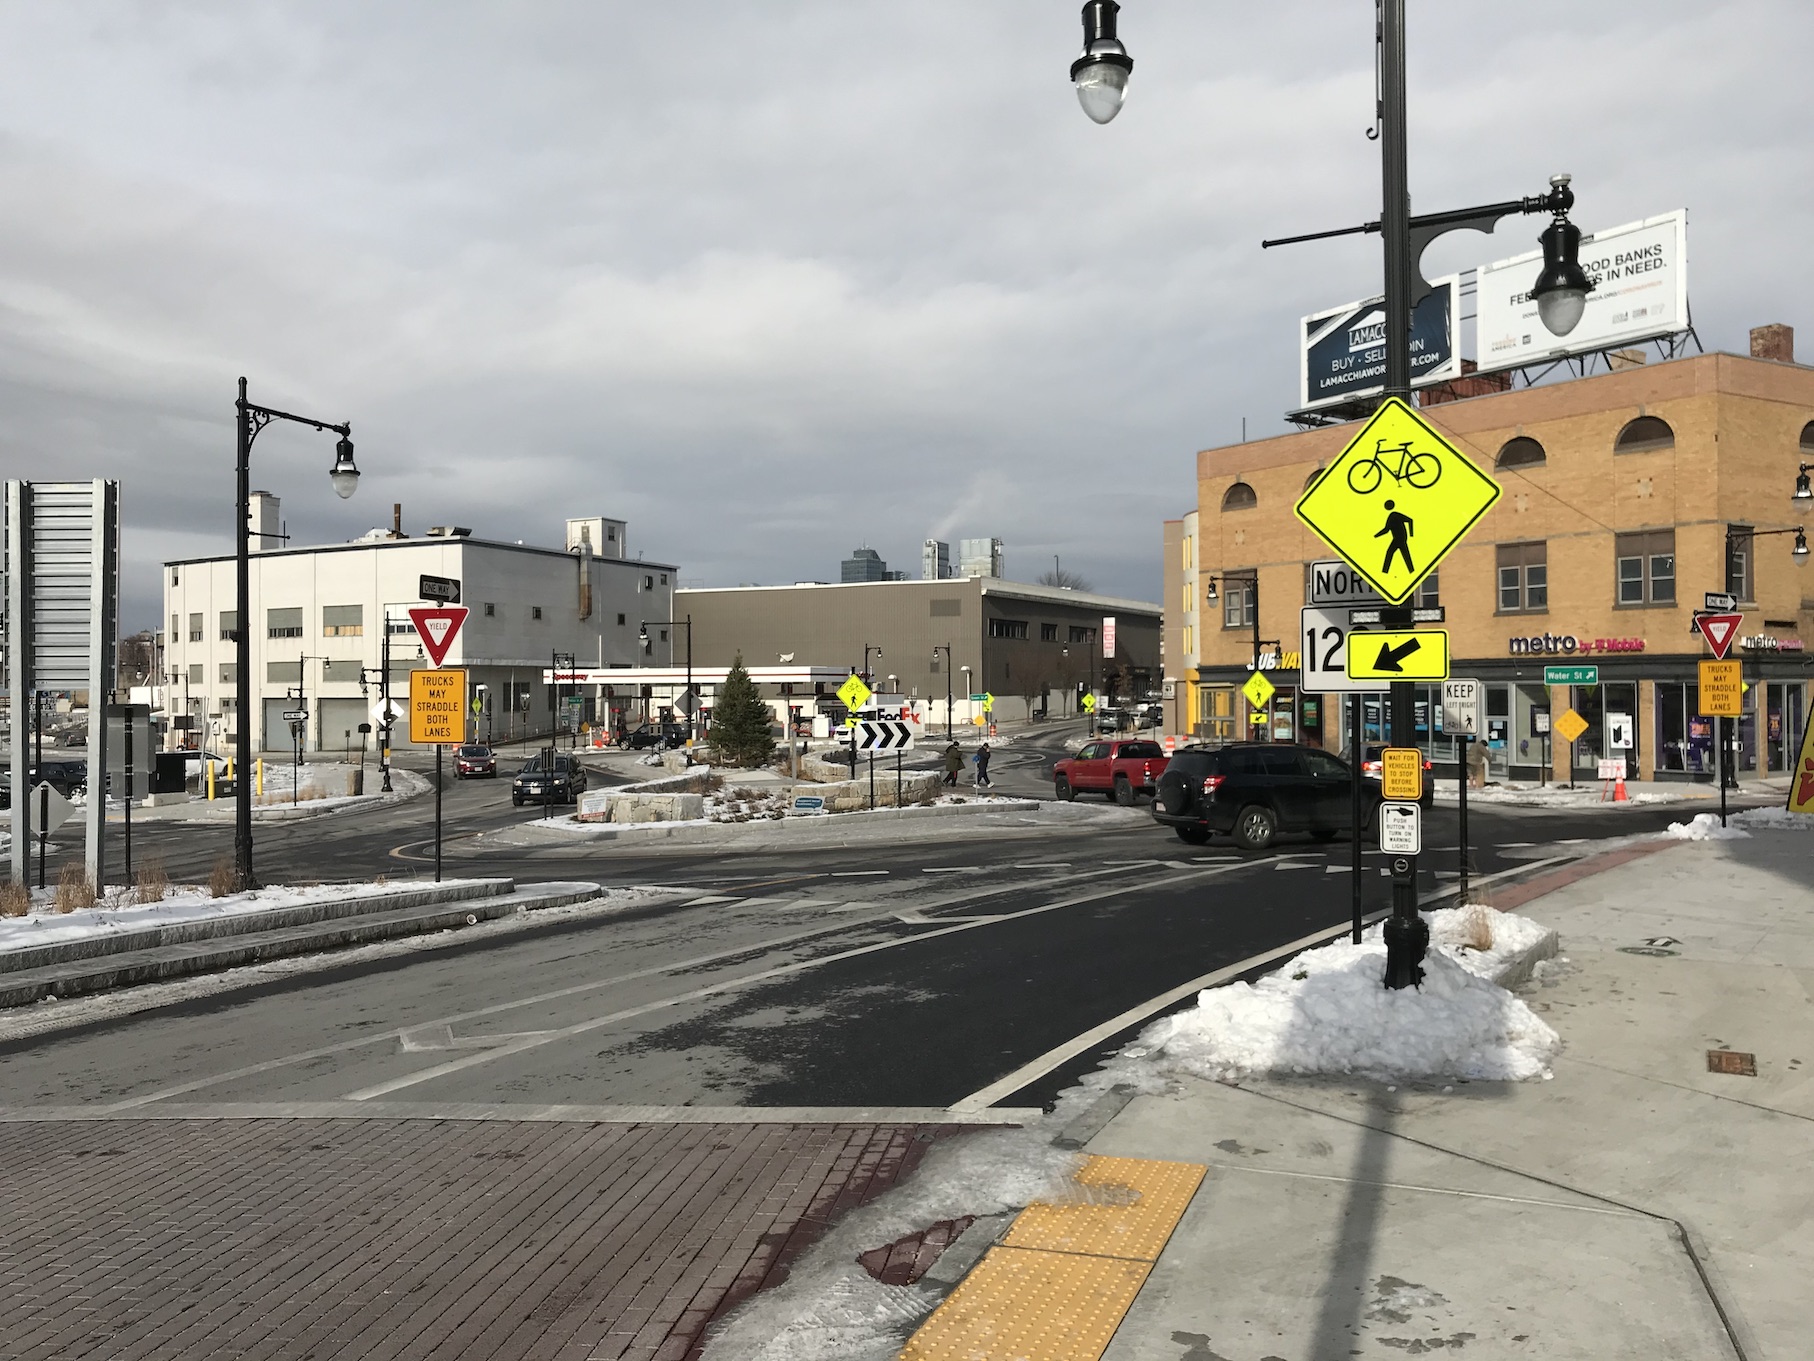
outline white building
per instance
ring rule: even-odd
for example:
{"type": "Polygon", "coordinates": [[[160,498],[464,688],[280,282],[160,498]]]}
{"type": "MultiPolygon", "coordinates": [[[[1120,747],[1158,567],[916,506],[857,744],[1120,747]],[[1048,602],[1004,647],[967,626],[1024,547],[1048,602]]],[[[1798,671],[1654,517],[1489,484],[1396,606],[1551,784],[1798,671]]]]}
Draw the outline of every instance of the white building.
{"type": "MultiPolygon", "coordinates": [[[[673,600],[678,568],[627,557],[625,522],[600,518],[567,520],[566,547],[557,549],[474,538],[464,527],[436,527],[419,539],[402,535],[399,508],[392,528],[349,543],[303,548],[281,547],[277,500],[262,493],[253,496],[250,590],[254,750],[289,751],[293,740],[284,713],[308,709],[304,746],[311,751],[357,750],[380,694],[388,630],[390,694],[406,701],[410,671],[428,665],[407,611],[444,602],[424,596],[424,577],[455,581],[468,615],[443,664],[468,670],[472,737],[498,740],[554,727],[551,690],[541,679],[559,655],[562,665],[607,669],[674,660],[673,600]],[[648,647],[639,643],[639,627],[650,623],[648,647]]],[[[235,730],[235,559],[230,556],[164,563],[166,717],[207,748],[225,751],[235,730]]],[[[582,716],[608,720],[598,686],[581,689],[582,716]]],[[[618,698],[629,722],[640,722],[639,698],[618,698]]],[[[395,745],[407,745],[407,723],[393,730],[395,745]]]]}
{"type": "Polygon", "coordinates": [[[965,578],[983,577],[988,578],[1005,578],[1005,558],[1003,541],[997,538],[960,539],[960,562],[958,576],[965,578]]]}
{"type": "Polygon", "coordinates": [[[928,539],[923,542],[921,580],[943,580],[951,578],[950,548],[948,542],[932,539],[928,539]]]}

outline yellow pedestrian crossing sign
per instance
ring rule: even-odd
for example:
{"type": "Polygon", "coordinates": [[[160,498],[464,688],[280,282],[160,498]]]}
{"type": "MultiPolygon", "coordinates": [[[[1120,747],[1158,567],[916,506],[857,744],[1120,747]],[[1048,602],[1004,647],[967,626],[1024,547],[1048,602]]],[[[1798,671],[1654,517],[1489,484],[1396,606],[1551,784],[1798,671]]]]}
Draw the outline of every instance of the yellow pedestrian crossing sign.
{"type": "Polygon", "coordinates": [[[1349,636],[1346,658],[1346,675],[1352,680],[1380,681],[1415,680],[1431,681],[1448,679],[1450,674],[1449,633],[1445,630],[1369,631],[1349,636]]]}
{"type": "Polygon", "coordinates": [[[1096,700],[1093,693],[1086,693],[1081,702],[1081,706],[1085,712],[1094,712],[1097,706],[1096,700]]]}
{"type": "Polygon", "coordinates": [[[1400,399],[1388,399],[1296,503],[1296,516],[1329,544],[1388,602],[1402,604],[1501,496],[1502,488],[1400,399]]]}
{"type": "Polygon", "coordinates": [[[995,698],[992,692],[985,692],[982,701],[982,708],[985,713],[992,713],[995,698]]]}
{"type": "Polygon", "coordinates": [[[872,694],[872,689],[854,672],[836,691],[836,695],[849,711],[859,710],[867,703],[872,694]]]}
{"type": "Polygon", "coordinates": [[[1243,692],[1254,710],[1263,710],[1275,692],[1276,688],[1263,673],[1256,671],[1242,687],[1243,692]]]}

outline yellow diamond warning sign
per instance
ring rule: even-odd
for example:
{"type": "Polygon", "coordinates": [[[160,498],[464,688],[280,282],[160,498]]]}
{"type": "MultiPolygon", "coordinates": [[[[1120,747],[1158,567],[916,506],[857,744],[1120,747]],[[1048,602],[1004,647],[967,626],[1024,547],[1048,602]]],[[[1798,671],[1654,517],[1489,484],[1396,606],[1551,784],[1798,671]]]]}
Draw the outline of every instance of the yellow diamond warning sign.
{"type": "Polygon", "coordinates": [[[1305,492],[1295,507],[1298,517],[1328,543],[1388,602],[1402,603],[1498,499],[1502,488],[1403,402],[1395,398],[1385,402],[1338,457],[1305,492]]]}
{"type": "Polygon", "coordinates": [[[851,712],[860,710],[868,701],[872,693],[871,689],[860,677],[853,673],[836,691],[837,696],[851,712]]]}
{"type": "Polygon", "coordinates": [[[1255,671],[1241,689],[1255,710],[1263,710],[1275,692],[1276,688],[1263,673],[1255,671]]]}

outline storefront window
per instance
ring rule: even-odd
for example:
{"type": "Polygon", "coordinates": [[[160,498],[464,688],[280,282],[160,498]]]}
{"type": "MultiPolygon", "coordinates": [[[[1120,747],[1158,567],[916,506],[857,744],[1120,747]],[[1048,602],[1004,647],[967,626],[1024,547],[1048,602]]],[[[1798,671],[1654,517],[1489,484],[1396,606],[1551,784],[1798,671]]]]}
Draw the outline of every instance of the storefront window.
{"type": "Polygon", "coordinates": [[[1692,683],[1658,681],[1656,685],[1656,768],[1660,771],[1710,775],[1714,769],[1715,749],[1713,720],[1695,712],[1698,686],[1692,683]]]}

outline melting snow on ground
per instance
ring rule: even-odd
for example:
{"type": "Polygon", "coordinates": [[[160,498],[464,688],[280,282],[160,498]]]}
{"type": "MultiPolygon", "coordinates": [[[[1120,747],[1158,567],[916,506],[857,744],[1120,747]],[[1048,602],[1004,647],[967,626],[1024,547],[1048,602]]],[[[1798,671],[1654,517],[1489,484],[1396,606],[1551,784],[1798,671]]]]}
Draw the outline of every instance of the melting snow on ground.
{"type": "Polygon", "coordinates": [[[1381,986],[1387,951],[1376,925],[1359,946],[1345,941],[1306,951],[1255,984],[1237,983],[1200,992],[1196,1008],[1158,1020],[1129,1053],[1166,1070],[1226,1081],[1254,1074],[1355,1074],[1383,1078],[1463,1078],[1479,1080],[1524,1080],[1549,1077],[1548,1062],[1559,1046],[1559,1036],[1522,1001],[1487,977],[1506,959],[1543,939],[1548,928],[1508,913],[1490,913],[1494,949],[1481,953],[1464,947],[1468,908],[1431,913],[1432,939],[1421,988],[1390,991],[1381,986]]]}
{"type": "MultiPolygon", "coordinates": [[[[1614,806],[1603,784],[1591,782],[1578,783],[1573,789],[1565,785],[1503,782],[1488,785],[1485,789],[1470,788],[1467,795],[1470,804],[1568,808],[1573,807],[1614,806]]],[[[1628,782],[1626,803],[1631,806],[1653,805],[1679,802],[1698,795],[1668,791],[1640,790],[1628,782]]],[[[1455,780],[1447,778],[1435,782],[1435,798],[1440,802],[1459,803],[1459,794],[1455,780]]]]}
{"type": "MultiPolygon", "coordinates": [[[[417,886],[411,881],[388,884],[333,884],[302,887],[273,887],[211,899],[207,887],[172,885],[163,900],[142,904],[133,901],[135,890],[124,886],[113,888],[92,907],[59,914],[53,906],[54,889],[34,890],[31,914],[23,917],[0,919],[0,953],[193,921],[276,910],[320,901],[337,901],[417,886]]],[[[449,879],[443,885],[461,882],[449,879]]]]}
{"type": "Polygon", "coordinates": [[[1731,816],[1730,823],[1750,831],[1763,830],[1808,831],[1814,830],[1814,814],[1792,812],[1787,808],[1773,806],[1746,810],[1731,816]]]}

